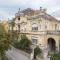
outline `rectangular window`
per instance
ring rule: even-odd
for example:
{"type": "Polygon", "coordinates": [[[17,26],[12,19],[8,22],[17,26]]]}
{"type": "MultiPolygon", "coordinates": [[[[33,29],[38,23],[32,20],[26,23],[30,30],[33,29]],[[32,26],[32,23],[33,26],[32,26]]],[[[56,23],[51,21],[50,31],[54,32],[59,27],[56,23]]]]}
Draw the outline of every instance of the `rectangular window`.
{"type": "Polygon", "coordinates": [[[32,44],[37,44],[37,37],[32,37],[32,44]]]}
{"type": "Polygon", "coordinates": [[[32,43],[35,44],[37,44],[37,39],[32,39],[32,43]]]}
{"type": "Polygon", "coordinates": [[[20,33],[20,25],[18,23],[18,30],[20,33]]]}
{"type": "Polygon", "coordinates": [[[57,28],[57,24],[55,24],[55,31],[57,28]]]}
{"type": "Polygon", "coordinates": [[[45,25],[45,29],[47,29],[48,22],[46,20],[45,25]]]}
{"type": "Polygon", "coordinates": [[[32,27],[32,31],[38,31],[38,27],[32,27]]]}
{"type": "Polygon", "coordinates": [[[41,30],[41,26],[40,24],[40,28],[41,30]]]}
{"type": "Polygon", "coordinates": [[[45,25],[45,29],[47,29],[47,25],[45,25]]]}
{"type": "Polygon", "coordinates": [[[38,31],[38,24],[34,23],[32,25],[32,31],[38,31]]]}

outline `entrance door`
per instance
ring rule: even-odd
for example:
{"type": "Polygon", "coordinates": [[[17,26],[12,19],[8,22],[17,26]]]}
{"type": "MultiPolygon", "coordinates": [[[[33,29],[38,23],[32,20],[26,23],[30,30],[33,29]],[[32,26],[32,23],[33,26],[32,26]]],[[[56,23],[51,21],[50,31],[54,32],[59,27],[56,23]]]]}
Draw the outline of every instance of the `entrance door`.
{"type": "Polygon", "coordinates": [[[49,50],[51,51],[55,51],[56,49],[56,43],[54,39],[53,38],[49,38],[48,41],[49,50]]]}

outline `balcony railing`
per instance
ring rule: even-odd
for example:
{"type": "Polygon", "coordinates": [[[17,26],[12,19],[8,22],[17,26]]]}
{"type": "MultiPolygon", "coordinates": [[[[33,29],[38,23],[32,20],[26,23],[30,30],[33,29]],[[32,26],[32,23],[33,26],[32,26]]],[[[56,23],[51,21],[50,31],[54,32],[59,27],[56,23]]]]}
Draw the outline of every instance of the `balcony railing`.
{"type": "Polygon", "coordinates": [[[60,35],[60,31],[47,31],[47,34],[54,35],[60,35]]]}
{"type": "MultiPolygon", "coordinates": [[[[31,31],[20,31],[20,33],[24,33],[33,34],[38,34],[38,35],[40,34],[45,35],[43,34],[55,35],[60,35],[60,31],[35,31],[37,32],[31,31]]],[[[20,30],[15,30],[17,32],[20,30]]],[[[10,29],[9,31],[11,31],[10,29]]]]}

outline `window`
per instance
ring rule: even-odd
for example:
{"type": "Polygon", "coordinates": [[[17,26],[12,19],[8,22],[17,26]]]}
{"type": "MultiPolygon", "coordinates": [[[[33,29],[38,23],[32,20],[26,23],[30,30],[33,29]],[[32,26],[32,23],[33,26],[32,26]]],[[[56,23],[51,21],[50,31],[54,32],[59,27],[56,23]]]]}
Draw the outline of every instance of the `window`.
{"type": "Polygon", "coordinates": [[[37,31],[38,29],[38,27],[32,27],[33,32],[34,31],[37,31]]]}
{"type": "Polygon", "coordinates": [[[34,37],[33,35],[32,40],[32,44],[37,44],[37,37],[34,37]]]}
{"type": "Polygon", "coordinates": [[[18,28],[20,28],[20,25],[18,25],[18,28]]]}
{"type": "Polygon", "coordinates": [[[55,31],[57,28],[57,24],[55,24],[55,31]]]}
{"type": "Polygon", "coordinates": [[[18,29],[20,33],[20,25],[18,23],[18,29]]]}
{"type": "Polygon", "coordinates": [[[47,29],[47,25],[45,25],[45,29],[47,29]]]}
{"type": "Polygon", "coordinates": [[[59,31],[59,27],[58,25],[58,29],[59,31]]]}
{"type": "Polygon", "coordinates": [[[20,20],[20,17],[17,19],[20,20]]]}
{"type": "Polygon", "coordinates": [[[38,25],[36,24],[32,24],[32,31],[37,31],[38,29],[38,25]]]}
{"type": "Polygon", "coordinates": [[[24,32],[26,32],[26,28],[24,28],[24,32]]]}
{"type": "Polygon", "coordinates": [[[40,24],[40,28],[41,30],[41,26],[40,24]]]}
{"type": "Polygon", "coordinates": [[[47,26],[48,22],[45,22],[45,29],[47,29],[47,26]]]}

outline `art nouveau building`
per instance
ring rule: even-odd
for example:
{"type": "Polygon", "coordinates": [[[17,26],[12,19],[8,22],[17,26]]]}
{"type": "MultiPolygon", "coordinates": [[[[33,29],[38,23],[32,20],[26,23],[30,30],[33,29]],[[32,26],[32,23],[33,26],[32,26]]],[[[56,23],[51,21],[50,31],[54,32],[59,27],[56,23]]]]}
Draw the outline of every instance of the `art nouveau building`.
{"type": "MultiPolygon", "coordinates": [[[[60,45],[59,41],[60,42],[60,21],[57,20],[55,18],[50,15],[46,13],[46,9],[42,9],[41,7],[39,11],[36,10],[36,11],[32,12],[28,9],[28,11],[27,14],[25,14],[21,12],[19,10],[18,13],[16,13],[15,18],[14,17],[15,27],[14,27],[14,30],[19,31],[20,32],[20,34],[26,34],[26,36],[32,41],[33,44],[35,44],[35,45],[39,45],[41,49],[41,48],[43,49],[46,48],[46,46],[48,46],[50,50],[56,50],[59,51],[59,45],[60,45]],[[33,13],[31,14],[31,13],[33,13]],[[27,14],[29,14],[27,15],[27,14]]],[[[10,29],[12,28],[10,27],[10,29]]]]}

